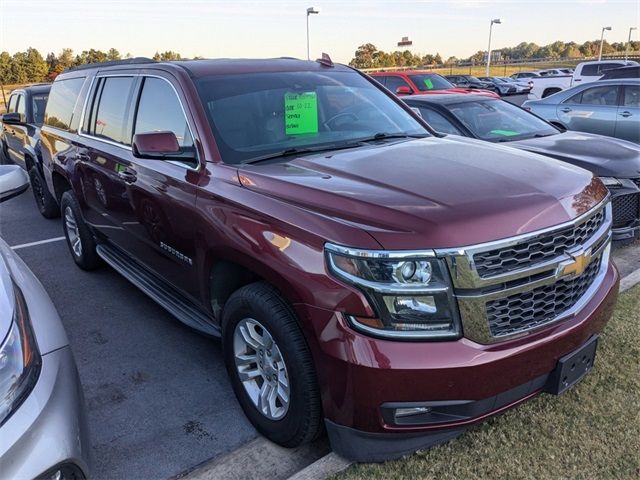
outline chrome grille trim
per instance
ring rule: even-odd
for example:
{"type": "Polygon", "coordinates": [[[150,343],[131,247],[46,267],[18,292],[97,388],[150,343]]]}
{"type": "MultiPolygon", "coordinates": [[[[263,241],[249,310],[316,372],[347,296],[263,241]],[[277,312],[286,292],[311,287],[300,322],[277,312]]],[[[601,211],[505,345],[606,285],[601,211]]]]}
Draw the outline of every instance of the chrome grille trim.
{"type": "Polygon", "coordinates": [[[456,249],[436,250],[436,255],[445,259],[449,268],[461,316],[464,336],[479,343],[489,344],[523,336],[572,316],[580,310],[593,296],[602,282],[608,269],[610,252],[612,215],[611,203],[608,198],[587,213],[570,222],[550,228],[500,241],[456,249]],[[505,335],[494,336],[490,328],[487,313],[487,303],[530,291],[536,288],[556,284],[560,281],[570,279],[579,275],[565,274],[565,269],[575,263],[574,257],[589,251],[591,256],[590,264],[596,261],[600,262],[599,272],[586,292],[572,307],[547,321],[533,325],[505,335]],[[568,251],[564,251],[553,258],[496,276],[484,278],[479,275],[475,267],[474,256],[478,253],[525,243],[542,235],[549,235],[583,223],[604,211],[604,221],[591,237],[568,251]]]}

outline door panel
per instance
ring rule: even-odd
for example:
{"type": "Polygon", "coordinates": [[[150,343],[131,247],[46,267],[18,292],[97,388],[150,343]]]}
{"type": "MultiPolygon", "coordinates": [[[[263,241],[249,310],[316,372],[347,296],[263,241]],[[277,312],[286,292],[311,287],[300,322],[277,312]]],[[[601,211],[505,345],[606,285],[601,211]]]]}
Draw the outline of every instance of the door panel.
{"type": "Polygon", "coordinates": [[[606,85],[588,88],[556,107],[557,118],[570,130],[580,131],[611,136],[614,136],[618,104],[618,87],[606,85]]]}
{"type": "Polygon", "coordinates": [[[640,143],[640,86],[636,85],[625,85],[620,107],[618,107],[615,134],[616,137],[638,143],[640,143]]]}

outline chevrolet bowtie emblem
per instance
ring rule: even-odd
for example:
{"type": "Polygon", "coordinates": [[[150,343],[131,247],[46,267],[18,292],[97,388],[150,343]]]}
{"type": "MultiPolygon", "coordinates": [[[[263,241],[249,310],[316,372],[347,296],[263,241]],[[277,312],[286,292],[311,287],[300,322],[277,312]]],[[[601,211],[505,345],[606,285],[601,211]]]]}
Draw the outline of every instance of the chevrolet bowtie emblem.
{"type": "Polygon", "coordinates": [[[561,276],[566,276],[573,275],[578,276],[582,274],[587,268],[591,262],[592,258],[592,250],[588,248],[588,250],[576,253],[570,253],[572,260],[562,265],[561,276]]]}

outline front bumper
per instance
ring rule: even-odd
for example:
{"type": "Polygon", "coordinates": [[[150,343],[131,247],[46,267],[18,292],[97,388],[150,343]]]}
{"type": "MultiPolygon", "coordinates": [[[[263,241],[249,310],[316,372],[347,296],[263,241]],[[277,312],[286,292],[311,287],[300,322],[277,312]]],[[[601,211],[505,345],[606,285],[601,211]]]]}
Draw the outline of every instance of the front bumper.
{"type": "Polygon", "coordinates": [[[29,479],[38,477],[45,473],[53,475],[58,468],[69,467],[87,477],[89,464],[90,445],[84,407],[84,401],[76,367],[71,350],[68,346],[42,356],[42,368],[37,383],[27,398],[0,429],[0,471],[3,478],[29,479]]]}
{"type": "Polygon", "coordinates": [[[359,461],[379,461],[386,460],[443,442],[462,433],[468,426],[507,409],[543,391],[549,375],[554,369],[559,359],[601,332],[612,313],[617,296],[619,277],[615,267],[610,264],[600,288],[577,314],[526,337],[489,345],[476,343],[466,338],[444,342],[401,342],[378,339],[359,334],[349,327],[341,314],[305,305],[296,306],[298,314],[303,320],[315,361],[323,398],[323,406],[327,428],[334,450],[347,457],[359,461]],[[453,416],[427,414],[421,424],[398,424],[385,410],[391,405],[416,403],[436,405],[446,406],[466,404],[466,414],[453,416]]]}

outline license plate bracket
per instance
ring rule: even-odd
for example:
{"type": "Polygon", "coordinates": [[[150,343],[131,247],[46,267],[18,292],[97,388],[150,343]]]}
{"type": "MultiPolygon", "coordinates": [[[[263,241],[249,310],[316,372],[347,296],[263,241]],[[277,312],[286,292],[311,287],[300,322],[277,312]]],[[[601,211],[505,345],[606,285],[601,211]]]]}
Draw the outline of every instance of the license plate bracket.
{"type": "Polygon", "coordinates": [[[598,341],[598,337],[594,336],[583,345],[576,350],[566,355],[559,359],[555,369],[550,374],[545,390],[549,394],[560,395],[577,383],[592,369],[594,364],[598,341]]]}

